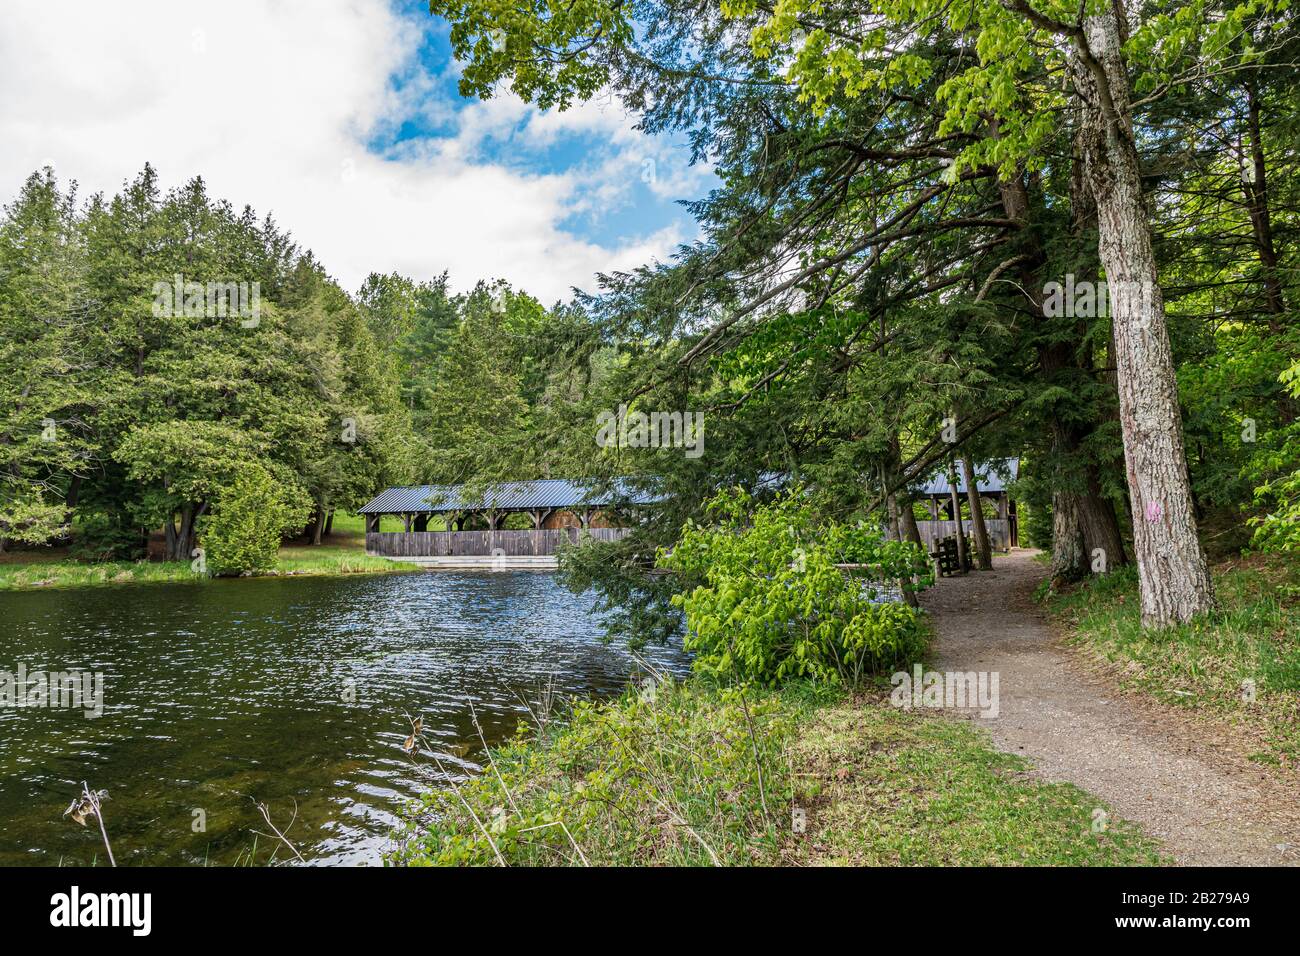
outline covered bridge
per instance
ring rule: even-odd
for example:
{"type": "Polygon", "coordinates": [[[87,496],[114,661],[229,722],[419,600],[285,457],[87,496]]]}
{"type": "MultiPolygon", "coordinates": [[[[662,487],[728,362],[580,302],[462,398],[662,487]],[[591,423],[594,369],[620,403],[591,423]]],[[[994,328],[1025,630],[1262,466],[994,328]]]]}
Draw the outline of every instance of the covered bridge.
{"type": "Polygon", "coordinates": [[[652,504],[660,498],[619,479],[601,486],[590,480],[547,479],[505,482],[487,486],[481,494],[469,495],[464,485],[429,485],[389,488],[359,510],[366,520],[366,552],[437,567],[555,567],[555,556],[562,541],[576,543],[584,532],[597,540],[617,540],[628,533],[626,528],[612,527],[610,510],[613,506],[634,507],[652,504]],[[402,531],[382,532],[381,520],[386,517],[401,520],[402,531]],[[440,529],[429,531],[431,522],[440,529]]]}
{"type": "MultiPolygon", "coordinates": [[[[1015,501],[1011,498],[1008,486],[1018,475],[1018,458],[988,460],[975,465],[975,484],[980,499],[991,544],[995,549],[1004,550],[1018,546],[1018,522],[1015,501]]],[[[959,533],[971,534],[969,510],[964,521],[954,513],[953,488],[946,473],[939,472],[911,491],[914,501],[925,509],[926,519],[917,513],[917,523],[923,546],[932,551],[937,540],[959,533]]],[[[967,490],[962,468],[957,466],[956,498],[962,508],[968,508],[967,490]]]]}

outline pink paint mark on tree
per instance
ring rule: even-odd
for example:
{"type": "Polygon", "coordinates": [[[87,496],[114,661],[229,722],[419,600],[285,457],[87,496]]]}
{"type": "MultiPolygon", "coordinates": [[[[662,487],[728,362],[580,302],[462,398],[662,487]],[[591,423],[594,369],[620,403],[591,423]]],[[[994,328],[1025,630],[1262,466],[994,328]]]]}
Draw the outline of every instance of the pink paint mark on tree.
{"type": "Polygon", "coordinates": [[[1146,521],[1154,523],[1160,519],[1162,512],[1161,504],[1155,501],[1148,502],[1145,513],[1146,521]]]}

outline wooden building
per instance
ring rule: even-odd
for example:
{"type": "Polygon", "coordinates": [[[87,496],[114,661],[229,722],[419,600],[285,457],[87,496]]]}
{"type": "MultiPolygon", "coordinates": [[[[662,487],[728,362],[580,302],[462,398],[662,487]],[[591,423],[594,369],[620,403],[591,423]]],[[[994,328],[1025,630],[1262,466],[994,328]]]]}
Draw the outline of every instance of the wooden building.
{"type": "MultiPolygon", "coordinates": [[[[1018,546],[1018,522],[1015,502],[1012,498],[1008,487],[1018,475],[1019,459],[995,459],[975,465],[976,488],[983,507],[986,527],[993,549],[1005,551],[1018,546]]],[[[922,519],[918,513],[917,525],[926,551],[932,551],[937,540],[960,533],[970,535],[972,530],[968,511],[964,520],[953,512],[953,490],[946,472],[939,472],[911,492],[914,500],[925,509],[928,518],[922,519]]],[[[968,508],[967,488],[960,464],[957,469],[957,497],[962,509],[968,508]]]]}
{"type": "Polygon", "coordinates": [[[366,552],[415,562],[431,567],[553,568],[561,542],[577,543],[585,536],[595,540],[616,540],[627,534],[627,528],[613,527],[612,511],[651,505],[659,499],[621,479],[601,490],[592,482],[546,479],[503,483],[489,486],[481,496],[467,496],[464,485],[428,485],[387,489],[359,510],[366,520],[366,552]],[[381,520],[386,517],[401,520],[402,531],[381,532],[381,520]],[[427,530],[432,522],[442,530],[427,530]],[[506,528],[507,522],[525,527],[506,528]]]}

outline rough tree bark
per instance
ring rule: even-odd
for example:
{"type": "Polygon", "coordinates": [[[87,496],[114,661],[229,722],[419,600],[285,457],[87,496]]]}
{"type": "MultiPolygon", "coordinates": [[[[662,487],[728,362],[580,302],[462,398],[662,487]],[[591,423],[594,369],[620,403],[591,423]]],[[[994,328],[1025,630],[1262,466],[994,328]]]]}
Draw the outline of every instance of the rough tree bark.
{"type": "Polygon", "coordinates": [[[1116,349],[1120,413],[1134,530],[1134,548],[1138,566],[1143,624],[1162,627],[1190,619],[1213,608],[1213,588],[1199,540],[1185,456],[1175,374],[1140,177],[1138,154],[1134,139],[1126,70],[1121,51],[1121,26],[1114,4],[1086,19],[1069,61],[1070,75],[1081,102],[1079,137],[1087,180],[1097,206],[1099,255],[1107,276],[1116,349]]]}
{"type": "Polygon", "coordinates": [[[892,494],[888,496],[887,505],[889,514],[890,534],[890,540],[903,541],[903,534],[898,503],[896,496],[892,494]]]}
{"type": "Polygon", "coordinates": [[[1059,491],[1053,493],[1053,550],[1050,577],[1054,585],[1078,580],[1087,573],[1088,565],[1083,535],[1078,516],[1078,497],[1072,493],[1059,491]]]}
{"type": "MultiPolygon", "coordinates": [[[[1079,471],[1081,480],[1076,497],[1078,523],[1083,536],[1083,545],[1088,561],[1083,573],[1092,570],[1103,573],[1127,563],[1122,535],[1114,504],[1102,495],[1100,471],[1094,456],[1084,453],[1084,445],[1091,429],[1079,424],[1058,419],[1057,437],[1063,454],[1084,463],[1079,471]]],[[[1081,245],[1089,239],[1095,247],[1096,204],[1084,170],[1084,154],[1079,137],[1078,122],[1072,147],[1071,170],[1069,190],[1072,240],[1081,245]]],[[[1071,363],[1086,376],[1097,375],[1091,350],[1085,348],[1088,320],[1084,318],[1077,321],[1075,340],[1068,345],[1068,352],[1057,360],[1071,363]]],[[[1090,264],[1086,278],[1090,281],[1098,279],[1096,267],[1090,264]]],[[[1117,399],[1117,387],[1113,379],[1107,379],[1110,393],[1117,399]]]]}
{"type": "Polygon", "coordinates": [[[1089,566],[1098,573],[1105,573],[1128,563],[1121,531],[1113,503],[1102,495],[1097,466],[1091,462],[1086,466],[1084,477],[1086,484],[1084,493],[1078,496],[1079,522],[1090,561],[1089,566]],[[1093,566],[1097,556],[1103,559],[1100,566],[1093,566]]]}

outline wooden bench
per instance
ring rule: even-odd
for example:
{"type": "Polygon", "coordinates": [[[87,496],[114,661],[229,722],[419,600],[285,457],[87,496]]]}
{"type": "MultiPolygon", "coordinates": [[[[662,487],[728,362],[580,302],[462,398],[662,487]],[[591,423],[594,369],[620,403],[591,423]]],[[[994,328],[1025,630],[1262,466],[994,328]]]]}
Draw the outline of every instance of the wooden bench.
{"type": "Polygon", "coordinates": [[[968,572],[972,567],[970,558],[972,551],[970,538],[967,536],[966,559],[965,567],[961,564],[957,538],[953,535],[937,540],[935,550],[929,554],[936,563],[938,575],[942,577],[968,572]]]}

